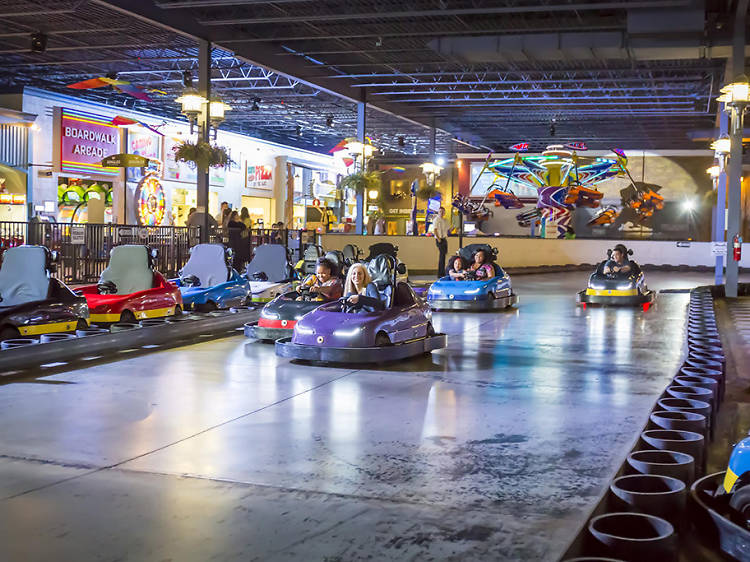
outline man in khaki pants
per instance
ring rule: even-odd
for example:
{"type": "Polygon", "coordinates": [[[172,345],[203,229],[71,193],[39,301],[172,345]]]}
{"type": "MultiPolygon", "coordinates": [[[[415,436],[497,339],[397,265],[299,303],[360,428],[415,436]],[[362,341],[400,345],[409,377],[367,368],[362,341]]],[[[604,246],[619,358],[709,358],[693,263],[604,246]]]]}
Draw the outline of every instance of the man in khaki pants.
{"type": "Polygon", "coordinates": [[[442,277],[445,273],[445,264],[448,245],[447,237],[451,228],[451,224],[445,217],[446,212],[445,208],[441,206],[437,217],[434,222],[433,231],[435,238],[437,247],[439,251],[438,266],[437,274],[438,278],[442,277]]]}

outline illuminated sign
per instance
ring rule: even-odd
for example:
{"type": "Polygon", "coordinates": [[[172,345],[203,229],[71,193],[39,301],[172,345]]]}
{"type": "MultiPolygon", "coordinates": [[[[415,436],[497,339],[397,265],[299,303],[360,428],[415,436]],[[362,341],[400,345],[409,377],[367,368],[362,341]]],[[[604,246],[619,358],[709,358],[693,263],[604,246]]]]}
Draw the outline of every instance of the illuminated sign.
{"type": "Polygon", "coordinates": [[[247,188],[262,189],[273,190],[273,170],[272,166],[266,165],[251,165],[247,164],[246,185],[247,188]]]}
{"type": "Polygon", "coordinates": [[[120,136],[118,128],[113,124],[110,118],[78,110],[61,108],[60,119],[60,166],[61,172],[80,174],[93,174],[111,176],[115,176],[121,173],[119,169],[103,167],[100,161],[110,155],[120,153],[120,136]]]}

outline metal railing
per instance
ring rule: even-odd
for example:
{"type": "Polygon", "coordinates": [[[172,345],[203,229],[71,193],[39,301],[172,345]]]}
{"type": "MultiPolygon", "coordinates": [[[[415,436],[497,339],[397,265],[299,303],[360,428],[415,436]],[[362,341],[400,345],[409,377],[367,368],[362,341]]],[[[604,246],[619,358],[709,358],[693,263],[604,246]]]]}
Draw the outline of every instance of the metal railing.
{"type": "MultiPolygon", "coordinates": [[[[57,277],[68,283],[95,283],[107,265],[110,251],[115,246],[123,244],[143,244],[158,250],[155,268],[167,277],[176,277],[189,258],[190,248],[200,241],[200,227],[146,226],[102,224],[80,224],[37,222],[20,222],[0,221],[0,255],[7,248],[23,244],[43,245],[58,253],[57,277]]],[[[292,263],[298,261],[308,244],[315,243],[314,231],[293,230],[251,229],[246,236],[231,240],[226,229],[216,229],[209,237],[210,241],[233,246],[242,245],[240,254],[251,256],[255,247],[265,243],[278,243],[288,248],[292,263]]]]}

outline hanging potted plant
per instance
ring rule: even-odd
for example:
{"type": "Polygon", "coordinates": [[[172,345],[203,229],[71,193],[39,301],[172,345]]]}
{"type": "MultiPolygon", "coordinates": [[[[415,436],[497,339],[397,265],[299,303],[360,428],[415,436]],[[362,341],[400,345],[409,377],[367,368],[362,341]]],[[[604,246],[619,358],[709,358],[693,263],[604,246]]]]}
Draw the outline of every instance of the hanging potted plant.
{"type": "Polygon", "coordinates": [[[439,192],[438,188],[435,185],[428,182],[421,186],[417,189],[416,194],[417,198],[424,201],[427,201],[437,195],[439,192]]]}
{"type": "Polygon", "coordinates": [[[340,181],[339,188],[343,190],[347,189],[351,189],[357,194],[363,194],[371,190],[380,190],[381,181],[380,178],[380,172],[374,171],[368,172],[356,172],[345,177],[340,181]]]}
{"type": "Polygon", "coordinates": [[[224,147],[211,145],[207,142],[198,140],[197,142],[185,141],[178,145],[175,150],[175,159],[178,161],[194,163],[200,170],[204,171],[210,168],[226,168],[230,166],[232,162],[228,152],[224,147]]]}

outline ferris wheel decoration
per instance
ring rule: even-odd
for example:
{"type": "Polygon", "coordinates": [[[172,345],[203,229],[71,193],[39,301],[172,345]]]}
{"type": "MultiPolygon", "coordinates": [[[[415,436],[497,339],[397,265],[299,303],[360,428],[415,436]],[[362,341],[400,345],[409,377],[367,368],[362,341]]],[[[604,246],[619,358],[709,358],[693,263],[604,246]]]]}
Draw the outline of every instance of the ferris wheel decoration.
{"type": "Polygon", "coordinates": [[[137,217],[139,225],[146,226],[159,226],[161,225],[165,215],[166,202],[165,193],[162,185],[154,175],[146,175],[139,183],[137,188],[135,197],[136,201],[137,217]]]}

